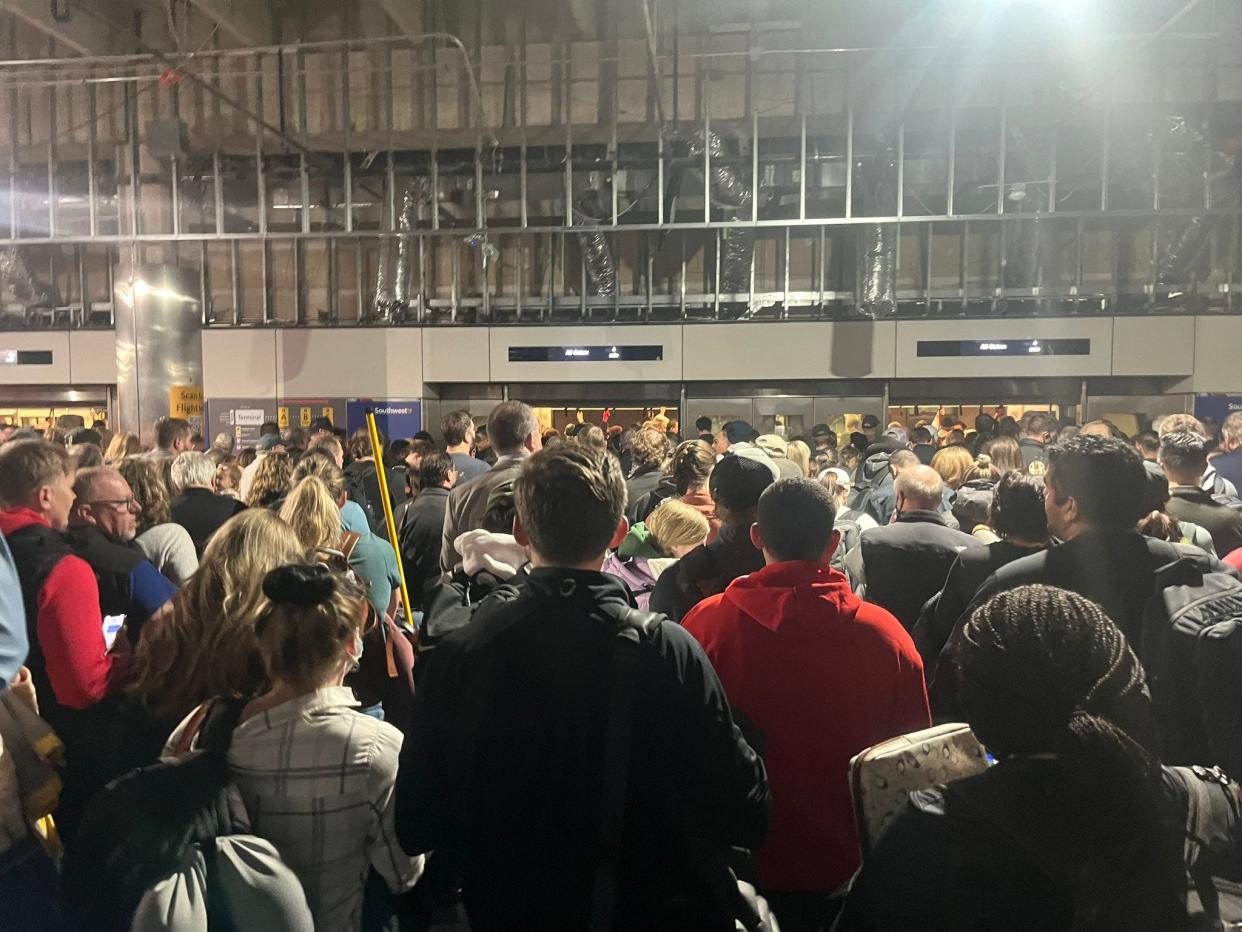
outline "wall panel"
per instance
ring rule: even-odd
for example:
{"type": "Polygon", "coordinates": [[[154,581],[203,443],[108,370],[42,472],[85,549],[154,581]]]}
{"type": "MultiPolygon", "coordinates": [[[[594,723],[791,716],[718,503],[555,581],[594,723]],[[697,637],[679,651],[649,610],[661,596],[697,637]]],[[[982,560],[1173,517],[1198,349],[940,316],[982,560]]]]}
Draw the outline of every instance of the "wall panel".
{"type": "Polygon", "coordinates": [[[1106,376],[1112,373],[1113,319],[1039,318],[1031,319],[947,320],[901,321],[896,323],[896,377],[903,378],[1098,376],[1106,376]],[[917,355],[920,341],[1002,342],[1029,339],[1055,339],[1085,338],[1091,342],[1088,355],[1064,355],[933,357],[917,355]]]}
{"type": "Polygon", "coordinates": [[[679,381],[682,377],[682,327],[678,325],[647,325],[638,326],[601,326],[492,328],[490,334],[491,354],[491,379],[496,382],[549,381],[679,381]],[[613,345],[657,345],[662,347],[662,360],[646,362],[605,361],[509,362],[509,347],[521,346],[577,347],[613,345]]]}
{"type": "Polygon", "coordinates": [[[684,378],[688,381],[734,379],[756,379],[775,380],[841,378],[891,378],[894,374],[895,325],[891,322],[822,322],[818,323],[752,323],[687,325],[684,329],[684,378]]]}

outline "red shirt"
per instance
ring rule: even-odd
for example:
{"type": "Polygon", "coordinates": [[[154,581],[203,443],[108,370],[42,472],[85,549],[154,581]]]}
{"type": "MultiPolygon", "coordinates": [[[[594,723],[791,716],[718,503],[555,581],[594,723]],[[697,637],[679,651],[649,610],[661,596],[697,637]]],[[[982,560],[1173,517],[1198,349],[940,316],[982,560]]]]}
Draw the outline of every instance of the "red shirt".
{"type": "Polygon", "coordinates": [[[725,592],[700,602],[683,620],[684,627],[702,644],[722,681],[731,706],[752,721],[764,735],[763,753],[774,802],[771,831],[757,853],[760,888],[770,891],[833,891],[855,873],[860,861],[848,781],[848,762],[853,755],[883,740],[931,725],[921,659],[908,633],[889,612],[856,598],[843,574],[812,562],[777,563],[734,581],[725,592]]]}

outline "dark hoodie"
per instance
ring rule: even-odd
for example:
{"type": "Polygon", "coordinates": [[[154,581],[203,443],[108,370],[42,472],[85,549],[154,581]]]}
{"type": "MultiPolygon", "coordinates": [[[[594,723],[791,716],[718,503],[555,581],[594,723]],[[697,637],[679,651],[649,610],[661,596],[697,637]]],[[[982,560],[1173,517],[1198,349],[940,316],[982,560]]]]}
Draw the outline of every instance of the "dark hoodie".
{"type": "Polygon", "coordinates": [[[847,880],[859,865],[858,845],[847,777],[850,758],[867,747],[894,736],[928,727],[930,721],[921,661],[909,636],[887,611],[857,599],[842,573],[808,561],[775,563],[733,582],[724,593],[707,598],[687,614],[683,626],[701,643],[723,683],[731,705],[763,733],[763,753],[774,798],[772,830],[756,854],[761,889],[782,892],[830,892],[847,880]]]}
{"type": "Polygon", "coordinates": [[[704,598],[721,592],[734,580],[764,566],[763,554],[750,541],[749,523],[724,525],[713,541],[690,552],[660,576],[651,595],[649,610],[665,614],[674,621],[680,621],[686,613],[704,598]]]}

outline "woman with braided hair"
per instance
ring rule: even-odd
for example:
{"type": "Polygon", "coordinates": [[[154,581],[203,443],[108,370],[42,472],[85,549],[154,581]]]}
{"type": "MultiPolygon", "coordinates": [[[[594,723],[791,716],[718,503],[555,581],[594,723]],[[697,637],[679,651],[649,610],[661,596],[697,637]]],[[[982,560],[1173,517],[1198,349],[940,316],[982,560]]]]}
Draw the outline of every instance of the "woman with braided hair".
{"type": "Polygon", "coordinates": [[[1238,789],[1217,771],[1163,768],[1150,751],[1154,729],[1143,669],[1119,628],[1092,602],[1065,590],[1035,585],[1002,592],[972,612],[957,648],[961,704],[973,731],[999,763],[978,775],[912,794],[908,806],[887,828],[856,878],[837,929],[899,929],[1182,930],[1211,927],[1188,917],[1186,851],[1188,811],[1207,810],[1209,831],[1194,835],[1224,839],[1229,851],[1223,871],[1213,848],[1195,849],[1195,856],[1209,855],[1211,873],[1238,876],[1238,789]]]}

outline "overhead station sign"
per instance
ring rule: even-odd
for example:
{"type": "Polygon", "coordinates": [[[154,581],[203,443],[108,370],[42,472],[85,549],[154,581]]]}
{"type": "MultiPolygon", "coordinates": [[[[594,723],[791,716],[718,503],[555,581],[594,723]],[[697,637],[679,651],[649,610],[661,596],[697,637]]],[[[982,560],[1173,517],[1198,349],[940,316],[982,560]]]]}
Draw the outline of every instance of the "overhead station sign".
{"type": "Polygon", "coordinates": [[[1028,357],[1033,355],[1050,356],[1086,356],[1091,354],[1091,340],[1082,338],[1067,339],[1002,339],[980,340],[939,340],[917,341],[917,356],[925,358],[966,357],[1028,357]]]}
{"type": "Polygon", "coordinates": [[[508,362],[608,362],[612,361],[645,362],[659,361],[663,360],[663,345],[578,345],[574,346],[509,346],[508,351],[508,362]]]}

